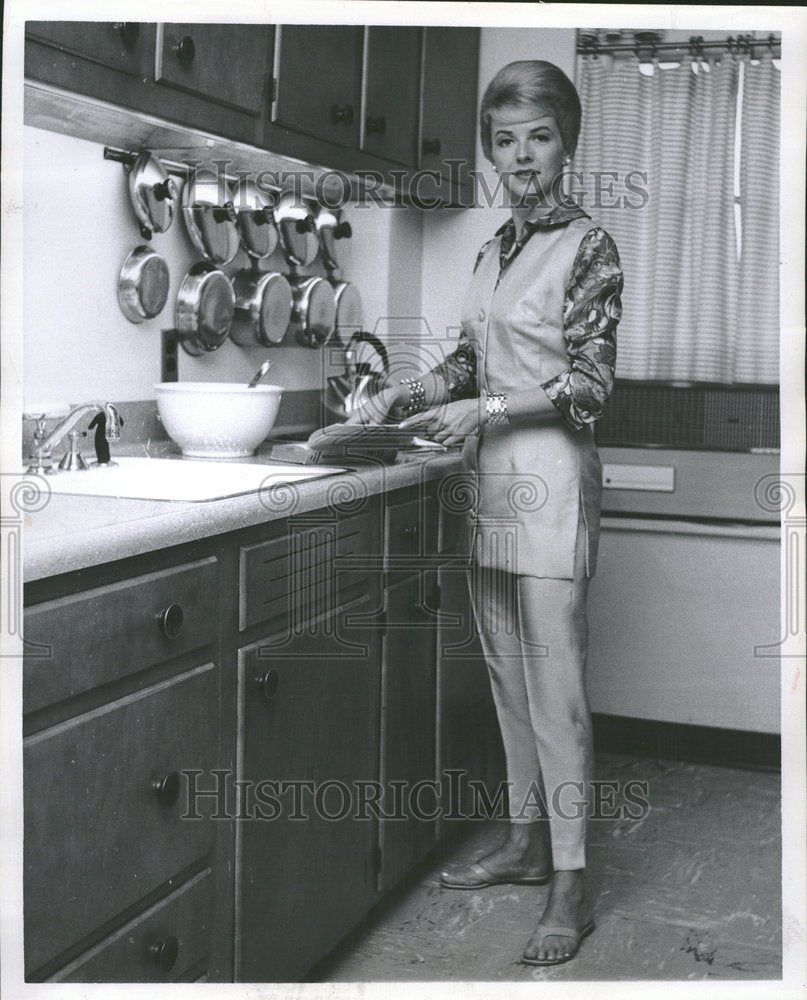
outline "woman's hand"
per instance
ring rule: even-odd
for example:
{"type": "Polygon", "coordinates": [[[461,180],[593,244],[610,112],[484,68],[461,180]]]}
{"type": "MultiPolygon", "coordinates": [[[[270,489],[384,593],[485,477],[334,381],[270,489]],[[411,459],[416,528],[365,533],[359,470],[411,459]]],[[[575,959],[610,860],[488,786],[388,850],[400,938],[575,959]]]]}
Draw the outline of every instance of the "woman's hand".
{"type": "Polygon", "coordinates": [[[417,433],[421,432],[446,446],[460,443],[468,436],[476,433],[480,425],[479,399],[463,399],[426,410],[405,419],[399,426],[403,429],[417,433]]]}
{"type": "Polygon", "coordinates": [[[407,402],[408,392],[401,392],[401,388],[396,386],[383,389],[372,397],[364,404],[351,413],[346,422],[348,424],[379,424],[385,422],[391,413],[395,414],[407,402]]]}

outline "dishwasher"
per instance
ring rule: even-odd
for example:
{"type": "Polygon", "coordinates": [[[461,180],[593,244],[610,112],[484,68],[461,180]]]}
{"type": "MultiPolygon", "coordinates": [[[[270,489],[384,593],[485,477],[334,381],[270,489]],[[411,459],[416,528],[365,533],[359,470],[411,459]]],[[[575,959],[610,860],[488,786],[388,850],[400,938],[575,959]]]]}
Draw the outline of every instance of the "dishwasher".
{"type": "Polygon", "coordinates": [[[589,590],[589,652],[587,681],[592,712],[608,715],[770,734],[780,733],[780,527],[778,510],[760,500],[764,487],[778,478],[777,453],[599,446],[603,467],[603,516],[597,571],[589,590]]]}

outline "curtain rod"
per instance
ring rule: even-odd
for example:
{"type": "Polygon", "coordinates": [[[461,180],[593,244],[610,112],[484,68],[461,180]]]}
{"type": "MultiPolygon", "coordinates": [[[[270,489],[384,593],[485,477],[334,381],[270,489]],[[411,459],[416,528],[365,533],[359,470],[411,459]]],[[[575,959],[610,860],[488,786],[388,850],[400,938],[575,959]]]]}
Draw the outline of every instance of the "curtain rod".
{"type": "Polygon", "coordinates": [[[741,34],[721,40],[704,40],[702,36],[691,35],[687,41],[663,42],[657,32],[636,32],[632,41],[602,42],[591,34],[580,33],[576,50],[578,54],[589,55],[609,54],[617,52],[634,52],[638,57],[642,51],[649,51],[653,56],[659,52],[686,51],[694,57],[702,56],[707,48],[727,51],[733,54],[748,54],[753,58],[755,48],[765,47],[770,51],[781,46],[781,37],[771,32],[765,39],[746,34],[741,34]]]}

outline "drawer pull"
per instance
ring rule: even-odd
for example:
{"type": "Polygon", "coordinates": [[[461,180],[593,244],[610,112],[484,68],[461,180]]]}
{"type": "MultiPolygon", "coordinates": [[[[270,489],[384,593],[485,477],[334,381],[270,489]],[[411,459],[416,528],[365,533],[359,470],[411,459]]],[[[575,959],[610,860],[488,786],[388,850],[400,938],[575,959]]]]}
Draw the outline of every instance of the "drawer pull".
{"type": "Polygon", "coordinates": [[[163,940],[154,942],[148,946],[149,954],[156,965],[164,972],[169,972],[176,963],[178,957],[179,947],[179,941],[175,936],[170,935],[163,940]]]}
{"type": "Polygon", "coordinates": [[[187,70],[191,65],[196,57],[195,44],[191,36],[185,35],[179,42],[174,45],[174,51],[178,61],[183,68],[187,70]]]}
{"type": "Polygon", "coordinates": [[[160,778],[152,781],[152,787],[157,797],[162,804],[167,805],[174,805],[178,800],[180,789],[180,777],[178,772],[173,771],[160,778]]]}
{"type": "Polygon", "coordinates": [[[279,686],[279,676],[278,671],[274,668],[270,668],[264,675],[255,677],[254,680],[255,685],[263,694],[268,701],[274,698],[277,693],[279,686]]]}
{"type": "Polygon", "coordinates": [[[178,638],[182,629],[184,618],[184,614],[181,605],[173,603],[159,613],[158,618],[160,626],[165,636],[169,639],[174,639],[178,638]]]}

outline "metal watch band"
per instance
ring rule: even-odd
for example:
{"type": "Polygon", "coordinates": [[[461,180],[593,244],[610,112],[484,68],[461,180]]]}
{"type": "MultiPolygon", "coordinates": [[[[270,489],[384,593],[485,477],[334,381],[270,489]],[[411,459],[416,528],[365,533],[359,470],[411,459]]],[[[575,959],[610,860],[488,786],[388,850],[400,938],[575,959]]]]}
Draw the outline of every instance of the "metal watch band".
{"type": "Polygon", "coordinates": [[[507,398],[505,393],[488,393],[485,398],[485,424],[493,426],[498,425],[506,425],[510,423],[507,405],[507,398]]]}

